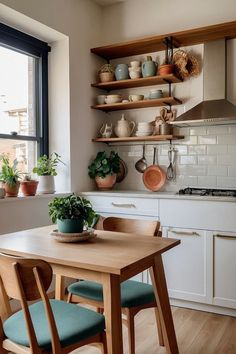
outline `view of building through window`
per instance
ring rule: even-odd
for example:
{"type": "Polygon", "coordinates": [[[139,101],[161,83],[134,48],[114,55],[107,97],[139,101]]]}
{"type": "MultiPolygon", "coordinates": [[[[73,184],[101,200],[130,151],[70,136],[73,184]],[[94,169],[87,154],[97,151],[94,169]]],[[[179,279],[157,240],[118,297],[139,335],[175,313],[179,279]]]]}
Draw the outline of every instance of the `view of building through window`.
{"type": "Polygon", "coordinates": [[[35,81],[36,59],[30,56],[0,46],[0,132],[0,154],[7,153],[12,161],[16,158],[18,161],[18,169],[22,172],[30,172],[35,164],[37,155],[37,142],[24,140],[10,139],[6,136],[2,137],[1,134],[9,135],[10,137],[17,136],[36,136],[36,109],[37,105],[35,101],[36,94],[35,89],[35,81]]]}

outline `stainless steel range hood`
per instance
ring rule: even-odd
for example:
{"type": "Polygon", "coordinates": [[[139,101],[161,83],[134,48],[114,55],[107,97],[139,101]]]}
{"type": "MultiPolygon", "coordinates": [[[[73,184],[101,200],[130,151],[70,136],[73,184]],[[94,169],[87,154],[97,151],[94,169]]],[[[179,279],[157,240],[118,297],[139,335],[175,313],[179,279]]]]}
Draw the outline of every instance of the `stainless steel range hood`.
{"type": "Polygon", "coordinates": [[[227,100],[226,85],[227,70],[226,69],[226,44],[225,39],[204,44],[204,53],[203,76],[203,101],[178,117],[176,119],[172,124],[178,126],[190,126],[209,125],[236,124],[236,106],[231,103],[227,100]]]}

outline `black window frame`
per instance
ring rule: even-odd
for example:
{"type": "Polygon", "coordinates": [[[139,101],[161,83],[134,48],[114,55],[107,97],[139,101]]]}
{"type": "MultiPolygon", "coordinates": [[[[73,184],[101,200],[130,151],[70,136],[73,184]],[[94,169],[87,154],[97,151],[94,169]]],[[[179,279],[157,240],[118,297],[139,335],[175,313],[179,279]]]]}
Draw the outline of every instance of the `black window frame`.
{"type": "Polygon", "coordinates": [[[51,50],[50,46],[47,43],[36,38],[6,25],[0,22],[0,46],[31,56],[38,59],[38,70],[35,79],[38,98],[36,101],[38,105],[36,112],[36,134],[33,136],[5,134],[0,134],[0,139],[20,140],[37,142],[38,146],[37,152],[40,156],[49,154],[49,134],[48,111],[48,54],[51,50]]]}

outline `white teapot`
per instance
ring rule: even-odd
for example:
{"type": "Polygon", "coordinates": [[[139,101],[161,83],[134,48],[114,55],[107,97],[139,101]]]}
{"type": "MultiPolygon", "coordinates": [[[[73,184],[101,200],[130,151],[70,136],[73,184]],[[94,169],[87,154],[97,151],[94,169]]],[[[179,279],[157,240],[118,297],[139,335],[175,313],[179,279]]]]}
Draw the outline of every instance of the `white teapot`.
{"type": "Polygon", "coordinates": [[[114,131],[116,136],[119,137],[127,137],[131,136],[134,130],[135,126],[135,122],[133,121],[127,121],[124,116],[124,114],[122,114],[122,116],[120,120],[118,120],[115,126],[114,131]]]}

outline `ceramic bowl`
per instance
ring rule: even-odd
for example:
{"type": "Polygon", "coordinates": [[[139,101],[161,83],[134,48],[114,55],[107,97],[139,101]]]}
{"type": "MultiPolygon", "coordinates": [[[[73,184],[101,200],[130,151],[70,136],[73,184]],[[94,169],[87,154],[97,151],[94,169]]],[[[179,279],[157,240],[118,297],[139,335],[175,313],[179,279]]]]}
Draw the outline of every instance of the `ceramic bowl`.
{"type": "Polygon", "coordinates": [[[107,95],[105,99],[105,103],[107,104],[111,104],[118,103],[122,101],[122,97],[119,95],[107,95]]]}
{"type": "Polygon", "coordinates": [[[131,102],[135,102],[140,101],[144,99],[144,95],[132,94],[134,95],[130,95],[129,97],[129,101],[131,102]]]}
{"type": "Polygon", "coordinates": [[[97,98],[97,104],[100,105],[104,104],[105,103],[106,95],[98,95],[97,98]]]}
{"type": "Polygon", "coordinates": [[[156,99],[161,98],[163,97],[163,93],[162,90],[151,90],[149,93],[149,99],[156,99]]]}

